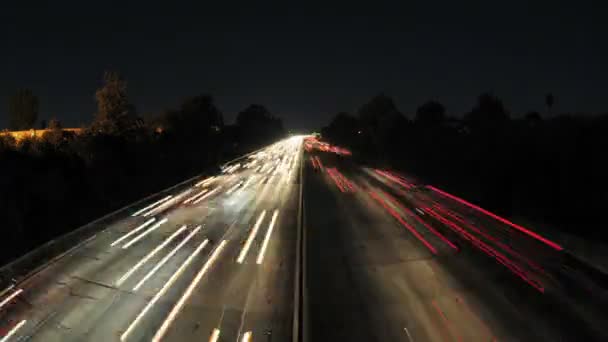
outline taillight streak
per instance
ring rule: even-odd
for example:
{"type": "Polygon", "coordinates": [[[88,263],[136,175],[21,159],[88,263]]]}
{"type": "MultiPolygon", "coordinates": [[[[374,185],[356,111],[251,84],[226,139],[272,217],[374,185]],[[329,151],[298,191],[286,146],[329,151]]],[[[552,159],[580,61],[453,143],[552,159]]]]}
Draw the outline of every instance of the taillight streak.
{"type": "Polygon", "coordinates": [[[463,199],[456,196],[452,195],[433,186],[427,185],[426,187],[431,190],[442,195],[471,208],[476,210],[493,218],[516,229],[553,248],[557,250],[563,250],[563,247],[554,242],[549,240],[534,232],[526,228],[516,224],[492,213],[463,199]]]}
{"type": "Polygon", "coordinates": [[[450,241],[443,235],[435,229],[420,218],[420,217],[404,206],[394,198],[388,194],[382,192],[385,196],[392,200],[392,202],[396,204],[400,209],[411,216],[426,228],[443,241],[452,248],[457,251],[460,249],[454,244],[450,241]]]}
{"type": "Polygon", "coordinates": [[[526,272],[509,259],[506,256],[492,248],[477,238],[460,227],[429,208],[425,208],[426,212],[433,217],[453,230],[459,233],[467,240],[468,240],[481,250],[502,264],[526,282],[541,292],[545,292],[542,285],[536,281],[527,277],[526,272]]]}
{"type": "Polygon", "coordinates": [[[374,193],[375,192],[369,191],[370,195],[377,201],[396,219],[406,228],[428,248],[433,254],[437,254],[437,250],[426,240],[422,236],[416,229],[403,220],[397,212],[389,206],[386,203],[381,197],[374,193]]]}

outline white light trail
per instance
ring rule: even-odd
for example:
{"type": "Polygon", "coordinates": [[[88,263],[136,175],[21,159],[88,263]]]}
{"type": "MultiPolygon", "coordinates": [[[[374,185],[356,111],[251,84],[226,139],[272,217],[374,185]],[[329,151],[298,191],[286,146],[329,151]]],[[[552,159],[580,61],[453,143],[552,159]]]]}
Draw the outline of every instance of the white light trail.
{"type": "Polygon", "coordinates": [[[219,338],[220,334],[220,330],[216,328],[214,328],[212,333],[210,337],[209,342],[217,342],[219,338]]]}
{"type": "Polygon", "coordinates": [[[115,286],[120,286],[135,272],[144,264],[155,255],[165,247],[180,234],[188,227],[184,224],[183,226],[166,239],[159,245],[151,251],[119,279],[118,279],[115,286]]]}
{"type": "Polygon", "coordinates": [[[132,216],[136,216],[162,203],[172,198],[172,195],[168,195],[162,199],[149,205],[144,208],[141,209],[133,214],[132,215],[132,216]]]}
{"type": "Polygon", "coordinates": [[[23,292],[23,289],[16,289],[12,294],[7,297],[1,302],[0,303],[0,309],[3,307],[13,299],[17,296],[23,292]]]}
{"type": "Polygon", "coordinates": [[[187,199],[183,202],[181,203],[185,204],[189,203],[201,196],[208,192],[209,190],[207,189],[205,189],[203,190],[197,194],[187,199]]]}
{"type": "Polygon", "coordinates": [[[203,196],[199,198],[193,202],[192,203],[192,204],[196,204],[200,202],[208,197],[222,188],[220,187],[217,188],[209,192],[203,196]]]}
{"type": "Polygon", "coordinates": [[[228,195],[229,195],[237,189],[237,188],[243,183],[239,182],[237,183],[225,193],[228,195]]]}
{"type": "Polygon", "coordinates": [[[159,262],[155,266],[155,267],[146,274],[136,285],[133,289],[133,291],[138,291],[141,286],[153,275],[172,257],[201,229],[201,226],[198,226],[178,245],[168,254],[159,262]]]}
{"type": "Polygon", "coordinates": [[[166,292],[181,274],[185,269],[200,252],[208,243],[208,241],[206,238],[197,248],[180,267],[171,277],[160,290],[144,308],[131,323],[125,331],[120,337],[120,341],[125,341],[129,335],[143,317],[166,292]]]}
{"type": "Polygon", "coordinates": [[[143,214],[144,217],[150,216],[170,206],[177,201],[177,197],[174,197],[154,208],[143,214]]]}
{"type": "Polygon", "coordinates": [[[277,218],[279,213],[279,209],[276,209],[273,214],[267,233],[264,240],[260,251],[257,258],[257,264],[261,264],[263,261],[264,255],[271,235],[277,218]]]}
{"type": "Polygon", "coordinates": [[[9,340],[27,321],[25,319],[21,321],[10,330],[5,336],[0,339],[0,342],[5,342],[9,340]]]}
{"type": "Polygon", "coordinates": [[[151,218],[138,227],[126,234],[121,237],[113,242],[110,246],[112,247],[118,244],[123,240],[138,232],[143,229],[147,226],[157,220],[155,219],[157,218],[151,218]]]}
{"type": "Polygon", "coordinates": [[[155,224],[151,227],[125,244],[125,245],[121,248],[126,249],[150,233],[155,230],[163,224],[169,220],[167,218],[163,218],[163,219],[155,224]]]}
{"type": "Polygon", "coordinates": [[[207,185],[208,184],[214,180],[215,180],[216,177],[214,176],[211,177],[206,179],[199,182],[195,184],[196,187],[203,186],[207,185]]]}
{"type": "Polygon", "coordinates": [[[152,339],[152,342],[158,342],[162,339],[166,332],[181,310],[193,292],[196,287],[208,270],[212,265],[215,261],[223,249],[226,244],[226,240],[223,240],[220,244],[214,251],[195,277],[179,300],[175,305],[161,326],[152,339]]]}
{"type": "Polygon", "coordinates": [[[260,215],[249,235],[248,240],[247,238],[246,242],[237,259],[238,264],[242,264],[254,239],[261,224],[265,216],[266,212],[266,210],[264,210],[260,215]]]}
{"type": "Polygon", "coordinates": [[[241,341],[242,342],[250,342],[252,337],[252,332],[250,331],[248,331],[244,333],[242,338],[241,341]]]}

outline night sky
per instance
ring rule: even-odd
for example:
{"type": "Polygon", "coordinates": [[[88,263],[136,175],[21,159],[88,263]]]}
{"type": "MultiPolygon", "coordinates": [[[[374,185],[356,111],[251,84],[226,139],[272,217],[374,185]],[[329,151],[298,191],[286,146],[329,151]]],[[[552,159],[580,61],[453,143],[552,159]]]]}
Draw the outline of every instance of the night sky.
{"type": "Polygon", "coordinates": [[[45,5],[22,0],[0,5],[0,127],[6,126],[7,96],[20,87],[30,87],[41,99],[40,118],[58,117],[67,127],[89,122],[95,110],[94,93],[105,69],[117,70],[128,80],[130,98],[141,114],[155,114],[163,109],[176,107],[184,97],[205,93],[214,95],[228,122],[233,120],[237,112],[250,103],[261,103],[283,118],[288,128],[318,128],[338,111],[353,111],[375,94],[382,92],[394,97],[403,112],[410,117],[420,103],[432,98],[444,102],[450,114],[459,115],[470,109],[479,93],[490,90],[503,99],[514,116],[529,110],[544,111],[544,95],[552,91],[556,98],[555,112],[608,112],[608,21],[605,7],[595,8],[583,1],[485,1],[481,2],[429,1],[419,4],[403,0],[389,4],[378,1],[360,1],[293,4],[288,1],[272,3],[218,1],[214,6],[208,0],[187,4],[171,1],[149,1],[126,4],[121,1],[49,2],[45,5]]]}

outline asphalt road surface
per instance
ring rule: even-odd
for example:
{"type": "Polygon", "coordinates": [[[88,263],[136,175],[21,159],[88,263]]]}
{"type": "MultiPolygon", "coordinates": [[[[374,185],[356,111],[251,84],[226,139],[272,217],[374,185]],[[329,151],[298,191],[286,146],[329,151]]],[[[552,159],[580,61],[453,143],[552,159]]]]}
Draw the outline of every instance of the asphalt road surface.
{"type": "Polygon", "coordinates": [[[355,163],[347,156],[312,149],[306,156],[304,197],[305,201],[307,323],[309,341],[607,341],[605,279],[595,271],[583,272],[584,267],[556,244],[523,227],[514,227],[508,222],[439,189],[426,186],[394,172],[364,167],[355,163]]]}
{"type": "Polygon", "coordinates": [[[286,341],[291,340],[294,289],[294,271],[297,220],[299,200],[301,137],[282,141],[228,167],[223,173],[192,187],[177,189],[171,198],[159,196],[136,208],[129,216],[120,218],[88,243],[56,262],[25,282],[7,291],[5,297],[15,294],[0,310],[2,321],[1,341],[151,341],[242,341],[286,341]]]}
{"type": "Polygon", "coordinates": [[[226,166],[220,174],[151,198],[115,220],[93,238],[23,282],[2,292],[0,299],[0,342],[19,341],[275,341],[292,341],[294,316],[302,332],[303,342],[332,341],[606,341],[607,276],[574,257],[557,244],[444,191],[398,173],[359,165],[341,151],[302,143],[302,137],[293,137],[279,142],[226,166]],[[300,227],[303,233],[301,258],[297,255],[300,227]]]}

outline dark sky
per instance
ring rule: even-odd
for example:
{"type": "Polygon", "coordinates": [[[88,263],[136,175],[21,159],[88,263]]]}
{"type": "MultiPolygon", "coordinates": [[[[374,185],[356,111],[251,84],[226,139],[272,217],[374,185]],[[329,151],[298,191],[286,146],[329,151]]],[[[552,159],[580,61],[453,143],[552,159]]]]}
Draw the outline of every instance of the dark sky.
{"type": "Polygon", "coordinates": [[[228,121],[232,121],[236,113],[250,103],[265,104],[292,128],[317,128],[339,110],[353,111],[373,95],[382,92],[394,97],[403,113],[410,115],[425,100],[433,98],[443,102],[451,114],[460,115],[471,107],[480,92],[490,90],[503,99],[514,115],[533,109],[543,110],[544,96],[550,90],[556,95],[556,111],[591,112],[608,111],[608,24],[606,6],[595,8],[583,1],[485,1],[481,2],[435,1],[414,2],[405,0],[386,3],[377,0],[364,2],[354,1],[339,3],[332,1],[296,5],[289,1],[271,3],[219,1],[214,6],[203,0],[188,4],[173,1],[117,2],[110,1],[48,2],[45,6],[27,0],[0,4],[0,127],[6,124],[7,96],[20,87],[31,87],[41,100],[41,117],[58,116],[67,126],[89,122],[95,110],[94,93],[105,69],[119,70],[129,82],[129,94],[140,113],[156,113],[165,108],[176,107],[184,97],[204,93],[214,94],[228,121]]]}

